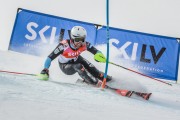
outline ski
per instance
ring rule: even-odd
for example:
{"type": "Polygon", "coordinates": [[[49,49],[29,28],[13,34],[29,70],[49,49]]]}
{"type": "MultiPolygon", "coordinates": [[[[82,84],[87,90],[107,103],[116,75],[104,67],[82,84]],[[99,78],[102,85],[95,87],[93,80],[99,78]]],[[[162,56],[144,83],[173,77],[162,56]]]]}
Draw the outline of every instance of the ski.
{"type": "MultiPolygon", "coordinates": [[[[149,100],[149,99],[152,94],[153,93],[143,93],[130,90],[123,89],[119,89],[111,87],[107,85],[106,84],[105,89],[108,89],[115,92],[116,94],[126,97],[130,97],[134,94],[144,99],[145,100],[149,100]]],[[[96,85],[92,85],[88,83],[87,83],[84,81],[80,79],[79,79],[75,82],[78,83],[79,83],[93,86],[94,87],[99,87],[99,84],[98,86],[96,85]]]]}
{"type": "Polygon", "coordinates": [[[149,100],[150,96],[151,98],[152,93],[144,93],[138,92],[134,92],[135,95],[136,93],[136,95],[141,97],[146,100],[149,100]]]}
{"type": "Polygon", "coordinates": [[[116,93],[122,96],[131,97],[131,96],[134,92],[134,91],[122,89],[113,88],[107,85],[106,84],[105,88],[108,89],[115,91],[115,93],[116,93]]]}
{"type": "Polygon", "coordinates": [[[118,89],[110,87],[106,85],[106,88],[113,90],[118,94],[122,96],[131,97],[133,93],[134,94],[140,97],[141,97],[145,100],[149,100],[149,99],[152,94],[153,93],[143,93],[129,90],[122,89],[118,89]]]}

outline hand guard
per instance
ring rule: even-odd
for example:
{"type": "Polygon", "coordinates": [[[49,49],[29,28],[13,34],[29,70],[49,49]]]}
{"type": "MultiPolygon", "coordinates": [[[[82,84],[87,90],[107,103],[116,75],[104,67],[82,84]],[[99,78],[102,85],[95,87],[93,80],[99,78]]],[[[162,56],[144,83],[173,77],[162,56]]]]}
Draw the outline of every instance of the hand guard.
{"type": "Polygon", "coordinates": [[[101,52],[97,52],[94,56],[94,59],[95,61],[105,63],[106,62],[106,58],[105,57],[101,52]]]}
{"type": "Polygon", "coordinates": [[[38,79],[41,80],[47,81],[49,78],[49,70],[47,69],[43,69],[40,74],[37,75],[38,79]]]}
{"type": "Polygon", "coordinates": [[[49,76],[49,70],[45,68],[41,71],[41,74],[45,74],[49,76]]]}

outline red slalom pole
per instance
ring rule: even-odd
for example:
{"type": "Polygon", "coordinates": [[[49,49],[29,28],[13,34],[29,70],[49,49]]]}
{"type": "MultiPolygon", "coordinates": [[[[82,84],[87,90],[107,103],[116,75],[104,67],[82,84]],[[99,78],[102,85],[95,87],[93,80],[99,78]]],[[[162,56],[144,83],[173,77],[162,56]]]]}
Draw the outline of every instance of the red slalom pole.
{"type": "Polygon", "coordinates": [[[138,74],[152,79],[165,84],[172,86],[172,84],[162,81],[158,79],[154,78],[150,76],[148,76],[139,72],[135,71],[125,67],[119,65],[111,62],[108,62],[111,64],[122,68],[130,71],[138,74]]]}
{"type": "Polygon", "coordinates": [[[36,74],[32,74],[26,73],[16,72],[8,71],[0,70],[0,72],[8,73],[15,74],[27,75],[34,76],[38,76],[36,74]]]}

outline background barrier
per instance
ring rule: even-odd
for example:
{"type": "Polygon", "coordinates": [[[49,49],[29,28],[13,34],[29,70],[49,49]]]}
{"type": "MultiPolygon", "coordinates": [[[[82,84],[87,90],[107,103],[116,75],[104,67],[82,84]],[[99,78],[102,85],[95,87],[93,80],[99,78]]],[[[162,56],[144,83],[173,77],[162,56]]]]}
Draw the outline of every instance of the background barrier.
{"type": "MultiPolygon", "coordinates": [[[[115,28],[111,27],[109,31],[110,33],[110,44],[119,50],[119,53],[112,53],[117,55],[117,61],[119,60],[123,65],[129,67],[127,68],[132,68],[141,72],[144,74],[158,78],[166,79],[176,81],[177,79],[178,68],[179,60],[179,43],[177,38],[163,36],[143,33],[115,28]]],[[[13,31],[9,47],[9,50],[39,56],[45,56],[51,52],[55,47],[58,43],[59,33],[61,29],[65,29],[65,34],[64,39],[69,39],[68,32],[73,26],[78,25],[82,26],[86,28],[88,35],[86,40],[90,42],[94,45],[106,44],[106,27],[104,26],[98,30],[96,25],[94,24],[65,18],[49,15],[28,10],[23,9],[19,9],[17,14],[13,31]]]]}

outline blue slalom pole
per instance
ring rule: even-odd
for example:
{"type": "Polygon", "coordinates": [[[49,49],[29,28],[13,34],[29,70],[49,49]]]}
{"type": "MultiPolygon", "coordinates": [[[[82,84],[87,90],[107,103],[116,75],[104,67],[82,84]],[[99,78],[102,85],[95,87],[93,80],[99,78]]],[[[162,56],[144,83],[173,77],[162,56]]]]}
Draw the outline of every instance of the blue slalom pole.
{"type": "Polygon", "coordinates": [[[106,29],[106,33],[107,37],[106,36],[107,40],[107,48],[106,61],[106,65],[104,77],[102,85],[103,90],[104,89],[106,85],[106,81],[108,69],[109,57],[109,0],[106,0],[106,27],[107,25],[106,29]]]}

